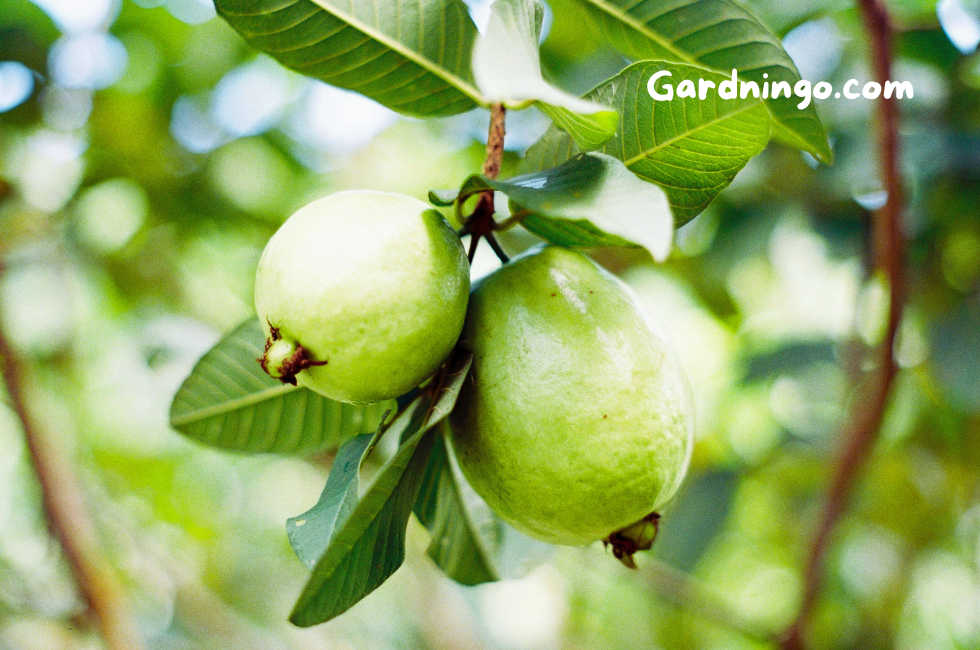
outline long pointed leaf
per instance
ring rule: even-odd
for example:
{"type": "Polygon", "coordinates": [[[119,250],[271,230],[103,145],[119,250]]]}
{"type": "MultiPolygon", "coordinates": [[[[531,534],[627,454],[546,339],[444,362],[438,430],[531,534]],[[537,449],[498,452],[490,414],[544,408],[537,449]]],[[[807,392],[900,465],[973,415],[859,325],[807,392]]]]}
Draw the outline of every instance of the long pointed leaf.
{"type": "Polygon", "coordinates": [[[359,486],[359,471],[372,443],[376,438],[376,434],[361,434],[347,441],[339,450],[330,471],[326,485],[316,505],[305,513],[287,520],[287,536],[296,555],[311,570],[325,550],[337,526],[345,520],[357,503],[359,486]]]}
{"type": "MultiPolygon", "coordinates": [[[[770,135],[770,117],[761,100],[751,97],[726,100],[709,93],[704,100],[674,96],[672,101],[655,102],[647,92],[647,84],[652,75],[661,71],[671,72],[668,80],[676,89],[682,80],[692,80],[696,85],[701,78],[719,84],[726,76],[697,66],[659,61],[643,61],[631,65],[587,94],[610,104],[620,112],[621,122],[618,135],[596,150],[620,160],[638,177],[656,184],[666,192],[677,227],[682,225],[701,212],[721,190],[725,188],[748,161],[765,147],[770,135]]],[[[579,152],[579,148],[569,136],[552,127],[528,152],[518,168],[518,172],[529,173],[552,167],[579,152]]]]}
{"type": "MultiPolygon", "coordinates": [[[[656,1],[616,0],[572,0],[583,9],[582,16],[591,29],[599,31],[607,42],[632,59],[658,59],[702,65],[728,75],[737,68],[739,78],[759,83],[785,81],[792,87],[801,78],[797,68],[777,37],[748,11],[732,0],[660,0],[656,1]]],[[[807,151],[823,162],[830,163],[834,157],[813,103],[803,110],[797,109],[798,97],[781,98],[764,100],[773,117],[773,134],[781,140],[807,151]]]]}
{"type": "Polygon", "coordinates": [[[271,55],[287,67],[336,86],[359,92],[400,113],[416,116],[440,116],[458,114],[485,102],[473,84],[470,60],[476,29],[465,6],[458,0],[375,0],[371,2],[335,0],[215,0],[218,13],[254,47],[271,55]]]}
{"type": "Polygon", "coordinates": [[[399,567],[404,559],[406,527],[423,480],[435,437],[428,432],[452,411],[472,358],[457,358],[442,390],[436,395],[424,390],[391,424],[385,432],[404,440],[396,453],[381,469],[373,482],[331,538],[295,606],[290,618],[294,624],[305,627],[322,623],[344,612],[379,586],[399,567]]]}

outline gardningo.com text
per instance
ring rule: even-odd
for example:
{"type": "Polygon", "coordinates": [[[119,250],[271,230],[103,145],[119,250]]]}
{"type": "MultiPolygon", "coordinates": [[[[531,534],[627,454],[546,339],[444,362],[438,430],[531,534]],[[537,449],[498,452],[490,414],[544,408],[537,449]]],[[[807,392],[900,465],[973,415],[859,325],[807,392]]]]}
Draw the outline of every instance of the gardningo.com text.
{"type": "MultiPolygon", "coordinates": [[[[796,105],[801,110],[806,108],[813,98],[826,99],[833,93],[835,97],[875,99],[883,93],[886,99],[893,95],[899,99],[913,97],[913,87],[910,81],[887,81],[884,86],[874,81],[869,81],[858,91],[860,84],[857,79],[849,79],[840,91],[835,92],[832,85],[824,80],[815,84],[802,78],[791,87],[788,81],[769,82],[767,73],[763,75],[762,85],[754,81],[739,81],[737,70],[733,69],[731,77],[717,84],[713,81],[700,78],[696,83],[690,79],[684,79],[676,86],[676,97],[681,98],[696,98],[704,101],[710,92],[716,92],[721,99],[728,100],[750,96],[763,99],[796,96],[802,100],[796,105]]],[[[668,80],[672,75],[671,71],[663,70],[652,75],[647,84],[647,90],[655,101],[671,101],[675,95],[674,85],[668,80]]]]}

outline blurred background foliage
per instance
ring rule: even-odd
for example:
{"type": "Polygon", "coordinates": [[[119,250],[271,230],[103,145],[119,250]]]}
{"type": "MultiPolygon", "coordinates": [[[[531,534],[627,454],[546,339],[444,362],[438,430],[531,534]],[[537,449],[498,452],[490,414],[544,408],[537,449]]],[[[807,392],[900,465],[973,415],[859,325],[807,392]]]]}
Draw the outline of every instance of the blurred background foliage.
{"type": "MultiPolygon", "coordinates": [[[[251,285],[259,252],[279,224],[306,201],[345,188],[381,188],[417,196],[458,185],[482,162],[487,112],[425,122],[401,118],[374,102],[295,75],[249,49],[204,0],[3,0],[0,4],[0,172],[8,197],[0,203],[0,243],[8,269],[0,282],[4,331],[30,365],[30,404],[44,428],[76,461],[97,529],[151,648],[378,648],[544,649],[755,648],[763,644],[669,603],[657,573],[622,568],[600,547],[558,549],[526,578],[466,589],[445,579],[425,555],[426,532],[411,524],[407,562],[394,578],[336,622],[301,631],[284,622],[307,573],[285,541],[284,520],[315,504],[331,458],[242,457],[199,447],[167,428],[168,402],[200,354],[252,312],[251,285]]],[[[671,333],[694,386],[698,443],[686,487],[666,513],[654,560],[695,575],[751,628],[777,632],[791,622],[800,599],[801,565],[858,376],[853,340],[874,344],[882,334],[883,286],[865,274],[867,211],[884,203],[877,173],[872,101],[818,101],[837,155],[832,168],[775,143],[749,164],[706,212],[680,230],[671,260],[655,267],[642,252],[596,250],[595,257],[639,290],[671,333]]],[[[980,7],[968,0],[891,0],[898,30],[895,78],[913,82],[916,97],[900,101],[907,208],[909,303],[897,352],[901,369],[878,446],[833,546],[813,630],[816,648],[980,649],[980,52],[980,7]]],[[[18,421],[0,404],[0,649],[99,648],[100,637],[81,620],[84,608],[45,521],[18,421]]],[[[806,80],[869,80],[866,40],[854,7],[843,0],[748,0],[748,4],[781,36],[806,80]]],[[[551,78],[580,93],[622,68],[625,61],[582,31],[566,0],[551,0],[543,61],[551,78]]],[[[504,176],[548,124],[542,114],[510,113],[504,176]]],[[[530,244],[531,236],[511,231],[504,242],[513,252],[530,244]]],[[[483,274],[497,263],[482,248],[473,272],[483,274]]],[[[470,7],[479,24],[488,11],[483,1],[470,7]]]]}

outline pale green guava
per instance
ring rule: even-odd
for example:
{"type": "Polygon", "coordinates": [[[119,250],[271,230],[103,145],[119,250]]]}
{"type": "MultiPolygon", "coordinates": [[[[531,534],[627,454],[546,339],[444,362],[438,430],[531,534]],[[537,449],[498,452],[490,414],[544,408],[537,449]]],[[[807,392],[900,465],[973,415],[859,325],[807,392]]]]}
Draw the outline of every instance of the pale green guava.
{"type": "Polygon", "coordinates": [[[581,545],[609,537],[616,548],[616,532],[634,539],[624,553],[649,546],[656,523],[654,513],[672,497],[686,473],[692,446],[693,412],[688,382],[670,345],[627,286],[579,253],[550,246],[515,260],[480,281],[473,290],[461,342],[474,351],[473,365],[451,417],[453,441],[463,473],[477,493],[506,521],[531,536],[554,544],[581,545]]]}
{"type": "Polygon", "coordinates": [[[269,374],[290,383],[297,382],[327,397],[349,403],[369,403],[401,396],[431,376],[454,347],[464,323],[469,289],[469,269],[466,254],[457,235],[438,212],[422,201],[404,195],[372,191],[345,191],[314,201],[292,215],[270,240],[261,257],[255,283],[255,307],[269,337],[262,362],[269,374]]]}

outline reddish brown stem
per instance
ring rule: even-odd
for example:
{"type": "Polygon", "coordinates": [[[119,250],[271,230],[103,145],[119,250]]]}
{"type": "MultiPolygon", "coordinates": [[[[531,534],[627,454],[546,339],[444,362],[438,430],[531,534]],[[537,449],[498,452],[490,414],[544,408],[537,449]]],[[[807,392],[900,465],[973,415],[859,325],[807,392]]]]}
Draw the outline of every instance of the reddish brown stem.
{"type": "Polygon", "coordinates": [[[496,179],[499,174],[502,159],[505,134],[505,114],[506,110],[502,104],[498,103],[491,106],[491,117],[486,150],[486,157],[482,170],[483,175],[491,179],[496,179]]]}
{"type": "MultiPolygon", "coordinates": [[[[806,632],[820,592],[825,556],[838,522],[846,510],[858,476],[873,448],[884,416],[893,381],[898,369],[894,356],[894,348],[904,302],[904,245],[901,223],[903,194],[899,166],[898,141],[898,111],[895,97],[886,98],[882,93],[877,104],[878,130],[877,134],[881,172],[887,194],[886,204],[872,215],[871,233],[874,269],[887,277],[890,295],[887,326],[884,338],[874,353],[875,368],[859,400],[849,428],[843,438],[840,454],[836,463],[823,510],[808,553],[800,611],[797,618],[787,632],[782,646],[786,650],[801,650],[806,647],[806,632]]],[[[891,76],[892,46],[892,29],[888,11],[879,0],[857,0],[869,39],[875,79],[883,87],[891,76]]]]}
{"type": "MultiPolygon", "coordinates": [[[[495,211],[493,191],[488,191],[481,194],[474,210],[467,224],[471,237],[469,258],[472,263],[479,240],[485,237],[502,262],[506,263],[507,258],[493,237],[494,223],[493,215],[495,211]]],[[[482,172],[484,176],[490,179],[496,179],[499,173],[502,159],[505,134],[505,116],[506,110],[503,105],[498,103],[491,106],[491,117],[486,150],[486,158],[483,165],[482,172]]]]}
{"type": "MultiPolygon", "coordinates": [[[[59,542],[84,600],[97,624],[109,650],[140,650],[145,647],[138,631],[138,627],[127,605],[122,587],[101,551],[95,527],[88,515],[87,507],[69,456],[58,442],[43,434],[27,408],[24,391],[25,370],[0,328],[0,363],[11,406],[20,421],[29,455],[39,482],[46,519],[52,532],[59,542]]],[[[0,277],[4,267],[0,262],[0,277]]]]}

